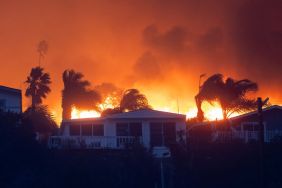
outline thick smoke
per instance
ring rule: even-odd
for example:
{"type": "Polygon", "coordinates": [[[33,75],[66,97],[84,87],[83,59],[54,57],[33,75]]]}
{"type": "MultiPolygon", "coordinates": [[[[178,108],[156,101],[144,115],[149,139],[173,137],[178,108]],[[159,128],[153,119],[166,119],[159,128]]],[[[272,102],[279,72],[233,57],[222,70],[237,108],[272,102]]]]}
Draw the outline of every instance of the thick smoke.
{"type": "Polygon", "coordinates": [[[135,76],[137,80],[144,80],[151,81],[159,78],[163,76],[162,75],[161,69],[159,63],[154,55],[150,52],[146,52],[140,57],[139,57],[133,67],[134,72],[134,76],[135,76]]]}
{"type": "Polygon", "coordinates": [[[235,55],[238,60],[238,67],[240,67],[240,71],[243,71],[245,75],[249,75],[262,82],[263,83],[267,83],[271,80],[278,83],[282,81],[281,71],[282,65],[282,1],[272,0],[267,1],[248,1],[234,11],[233,17],[230,17],[229,30],[232,43],[231,44],[234,48],[235,55]]]}
{"type": "Polygon", "coordinates": [[[161,33],[157,27],[158,26],[152,25],[150,25],[144,29],[143,34],[144,43],[149,46],[156,49],[163,51],[164,53],[168,53],[171,55],[173,55],[181,53],[187,48],[186,42],[187,36],[187,32],[184,28],[177,26],[175,26],[171,28],[167,31],[163,33],[161,33]]]}
{"type": "MultiPolygon", "coordinates": [[[[137,87],[151,99],[151,94],[161,91],[162,97],[168,96],[174,99],[178,97],[183,107],[183,111],[190,105],[194,105],[194,97],[198,90],[198,83],[199,75],[203,73],[210,75],[218,72],[236,79],[248,78],[260,84],[260,95],[275,98],[282,104],[281,85],[282,77],[280,71],[282,67],[282,1],[278,0],[241,0],[217,0],[213,1],[203,0],[184,0],[172,1],[166,0],[144,1],[134,1],[130,0],[118,1],[113,0],[105,1],[41,1],[29,0],[24,2],[19,0],[11,1],[1,0],[0,5],[0,62],[4,65],[0,72],[0,84],[25,89],[24,80],[32,67],[38,65],[38,55],[36,51],[36,44],[41,40],[46,40],[50,47],[41,65],[51,74],[52,82],[52,91],[45,102],[54,110],[60,109],[60,103],[62,84],[61,75],[64,70],[72,68],[85,74],[85,77],[95,85],[108,82],[124,89],[132,87],[137,87]]],[[[24,99],[24,106],[29,105],[24,99]]]]}

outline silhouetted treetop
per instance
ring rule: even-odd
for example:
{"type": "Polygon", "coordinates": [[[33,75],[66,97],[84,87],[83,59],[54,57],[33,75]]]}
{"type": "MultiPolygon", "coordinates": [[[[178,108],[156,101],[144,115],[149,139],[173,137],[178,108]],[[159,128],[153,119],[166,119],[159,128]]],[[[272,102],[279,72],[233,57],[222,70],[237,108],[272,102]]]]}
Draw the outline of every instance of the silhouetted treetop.
{"type": "Polygon", "coordinates": [[[83,80],[84,75],[83,74],[79,72],[75,72],[74,70],[65,70],[63,73],[62,77],[64,85],[64,89],[62,91],[62,101],[63,115],[63,119],[70,119],[71,117],[71,108],[74,106],[78,108],[87,109],[96,109],[98,110],[97,104],[100,102],[101,98],[98,92],[94,90],[89,89],[90,83],[89,81],[85,80],[83,80]]]}
{"type": "Polygon", "coordinates": [[[51,132],[57,129],[58,127],[54,119],[54,118],[48,110],[48,107],[44,105],[38,105],[40,106],[36,106],[34,110],[32,108],[28,108],[23,114],[23,117],[25,121],[29,121],[30,123],[33,127],[36,132],[40,132],[42,133],[47,132],[51,132]]]}
{"type": "Polygon", "coordinates": [[[256,92],[258,89],[258,84],[247,79],[239,80],[235,80],[229,77],[225,81],[222,74],[215,74],[208,78],[203,84],[200,88],[199,92],[195,97],[198,109],[198,117],[201,116],[201,105],[204,100],[212,104],[217,101],[221,106],[224,119],[225,119],[235,112],[242,112],[254,109],[256,106],[256,100],[247,98],[246,94],[249,92],[256,92]]]}
{"type": "Polygon", "coordinates": [[[123,94],[122,98],[120,102],[120,107],[121,111],[129,111],[143,109],[151,109],[151,107],[148,103],[146,96],[140,93],[139,90],[135,89],[127,89],[123,94]]]}
{"type": "Polygon", "coordinates": [[[28,84],[25,94],[25,96],[30,97],[31,97],[32,101],[32,108],[35,108],[35,106],[41,104],[42,102],[42,98],[46,98],[48,93],[51,91],[50,87],[51,81],[49,73],[45,73],[43,68],[41,67],[34,67],[36,68],[32,68],[30,74],[25,82],[26,83],[28,84]]]}

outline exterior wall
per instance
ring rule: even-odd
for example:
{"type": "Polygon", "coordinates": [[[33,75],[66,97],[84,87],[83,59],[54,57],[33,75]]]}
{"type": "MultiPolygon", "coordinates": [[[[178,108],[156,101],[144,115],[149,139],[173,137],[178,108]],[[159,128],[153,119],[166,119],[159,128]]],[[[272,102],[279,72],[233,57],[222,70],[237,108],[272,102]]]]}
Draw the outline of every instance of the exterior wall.
{"type": "MultiPolygon", "coordinates": [[[[229,119],[232,126],[232,127],[231,131],[221,130],[215,130],[213,135],[215,139],[220,139],[224,142],[229,141],[233,139],[237,139],[246,142],[258,141],[259,137],[259,133],[258,114],[256,113],[250,113],[252,114],[247,114],[229,119]]],[[[272,109],[268,109],[262,112],[263,114],[264,136],[265,142],[275,142],[277,138],[278,139],[282,139],[282,111],[281,107],[269,107],[272,109]]]]}
{"type": "MultiPolygon", "coordinates": [[[[265,130],[269,130],[272,131],[277,130],[282,131],[282,110],[280,109],[270,109],[272,110],[263,111],[263,117],[265,125],[265,130]]],[[[256,113],[254,114],[240,118],[239,118],[232,120],[232,125],[238,130],[240,130],[241,126],[241,124],[249,122],[257,122],[258,120],[257,114],[256,113]]]]}
{"type": "Polygon", "coordinates": [[[116,136],[116,122],[114,121],[109,120],[105,120],[104,123],[104,136],[116,136]]]}
{"type": "Polygon", "coordinates": [[[4,91],[0,90],[0,100],[6,101],[5,102],[5,106],[3,107],[5,111],[9,111],[17,113],[21,113],[22,111],[22,100],[21,93],[17,93],[4,91]]]}
{"type": "Polygon", "coordinates": [[[67,126],[65,126],[62,132],[62,135],[65,136],[70,136],[70,128],[67,124],[67,126]]]}
{"type": "Polygon", "coordinates": [[[149,148],[150,148],[150,122],[148,121],[142,121],[142,139],[144,147],[149,148]]]}
{"type": "MultiPolygon", "coordinates": [[[[106,142],[112,146],[110,147],[114,147],[118,148],[120,144],[119,138],[125,137],[127,136],[118,137],[116,133],[116,124],[119,123],[125,123],[140,122],[142,125],[142,136],[141,141],[144,147],[148,149],[150,149],[151,146],[150,141],[151,143],[150,136],[151,138],[150,131],[150,123],[155,122],[174,122],[175,124],[176,137],[176,141],[180,141],[179,131],[183,131],[182,137],[185,142],[186,138],[186,124],[184,118],[183,120],[179,119],[114,119],[116,120],[111,119],[107,119],[101,120],[101,119],[97,121],[93,120],[86,121],[88,120],[75,121],[71,122],[66,122],[62,124],[62,136],[65,137],[75,138],[80,140],[83,139],[87,143],[93,142],[93,139],[97,138],[101,139],[101,137],[103,137],[102,139],[107,139],[111,140],[106,142]],[[72,124],[76,125],[91,124],[103,124],[104,126],[104,134],[103,136],[71,136],[70,133],[70,129],[69,125],[72,124]]],[[[133,138],[129,138],[129,140],[135,139],[133,138]]]]}
{"type": "Polygon", "coordinates": [[[176,136],[177,142],[181,141],[182,138],[185,143],[186,139],[186,134],[187,136],[186,131],[186,122],[184,121],[177,121],[176,124],[176,134],[177,134],[176,136]],[[181,137],[180,135],[181,133],[181,137]]]}
{"type": "MultiPolygon", "coordinates": [[[[178,141],[178,143],[181,139],[179,133],[179,131],[183,131],[182,138],[185,142],[186,138],[186,125],[185,120],[179,120],[161,119],[150,119],[152,120],[146,119],[148,120],[119,120],[111,121],[110,125],[112,126],[107,128],[108,129],[115,132],[113,133],[115,134],[111,134],[111,136],[114,135],[116,136],[116,129],[114,128],[118,122],[130,123],[131,122],[141,122],[142,124],[142,145],[143,143],[144,147],[149,148],[151,147],[150,142],[151,142],[150,137],[150,123],[155,122],[173,122],[175,123],[176,131],[176,141],[178,141]]],[[[107,136],[106,134],[105,136],[107,136]]]]}
{"type": "MultiPolygon", "coordinates": [[[[116,136],[116,126],[114,121],[109,120],[105,120],[104,123],[104,135],[105,137],[109,136],[107,137],[112,136],[116,136]]],[[[112,141],[111,139],[111,144],[115,147],[117,147],[117,141],[118,140],[114,139],[112,141]]]]}

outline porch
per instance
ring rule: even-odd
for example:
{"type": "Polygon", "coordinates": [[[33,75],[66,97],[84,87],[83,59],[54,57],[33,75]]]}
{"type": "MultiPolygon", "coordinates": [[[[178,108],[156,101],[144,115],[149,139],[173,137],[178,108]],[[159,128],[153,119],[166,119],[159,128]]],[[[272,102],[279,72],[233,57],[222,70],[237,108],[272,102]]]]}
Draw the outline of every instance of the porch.
{"type": "Polygon", "coordinates": [[[49,148],[66,149],[124,149],[131,146],[135,144],[142,144],[142,137],[126,136],[50,136],[48,144],[49,148]]]}

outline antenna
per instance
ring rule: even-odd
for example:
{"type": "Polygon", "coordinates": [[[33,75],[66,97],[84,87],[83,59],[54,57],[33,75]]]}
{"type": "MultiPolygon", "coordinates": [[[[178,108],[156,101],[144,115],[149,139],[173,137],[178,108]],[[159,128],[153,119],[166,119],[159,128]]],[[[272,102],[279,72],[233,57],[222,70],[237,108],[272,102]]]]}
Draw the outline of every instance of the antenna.
{"type": "Polygon", "coordinates": [[[179,113],[179,101],[177,96],[177,105],[178,115],[179,113]]]}

